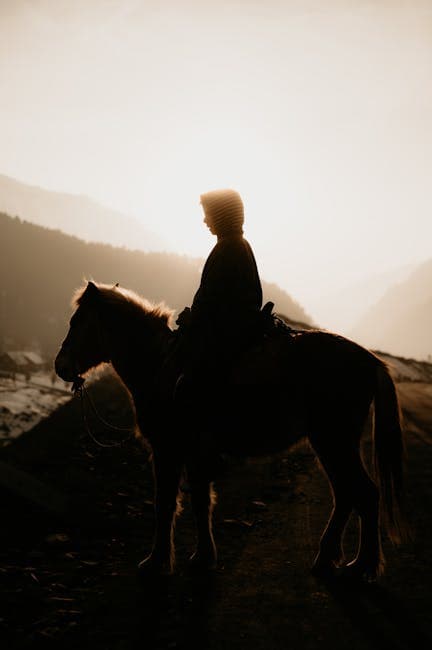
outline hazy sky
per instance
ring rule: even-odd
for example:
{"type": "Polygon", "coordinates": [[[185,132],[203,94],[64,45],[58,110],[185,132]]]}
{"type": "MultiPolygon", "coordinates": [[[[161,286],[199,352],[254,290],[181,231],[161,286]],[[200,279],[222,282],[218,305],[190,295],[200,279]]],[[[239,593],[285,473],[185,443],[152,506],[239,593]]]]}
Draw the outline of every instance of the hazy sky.
{"type": "Polygon", "coordinates": [[[134,215],[167,239],[178,252],[205,256],[213,243],[200,221],[199,193],[222,186],[235,187],[243,194],[247,210],[246,235],[254,247],[263,277],[281,284],[311,312],[320,297],[365,275],[432,257],[431,173],[432,169],[432,0],[377,1],[357,0],[188,0],[0,0],[0,172],[45,188],[85,194],[134,215]]]}

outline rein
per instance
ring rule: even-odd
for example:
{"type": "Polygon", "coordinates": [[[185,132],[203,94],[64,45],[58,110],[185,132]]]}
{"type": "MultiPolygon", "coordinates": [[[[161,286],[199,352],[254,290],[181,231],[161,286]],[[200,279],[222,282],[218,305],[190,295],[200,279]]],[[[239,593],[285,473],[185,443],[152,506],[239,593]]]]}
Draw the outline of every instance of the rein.
{"type": "Polygon", "coordinates": [[[78,376],[74,382],[71,389],[74,395],[78,395],[80,399],[82,420],[84,429],[94,443],[103,448],[118,448],[122,446],[128,441],[134,437],[135,427],[120,427],[107,422],[99,413],[88,391],[84,385],[85,381],[82,377],[78,376]],[[112,430],[123,432],[127,432],[129,435],[119,441],[105,442],[98,440],[91,430],[88,421],[85,405],[85,400],[86,398],[90,408],[97,419],[106,427],[112,430]]]}

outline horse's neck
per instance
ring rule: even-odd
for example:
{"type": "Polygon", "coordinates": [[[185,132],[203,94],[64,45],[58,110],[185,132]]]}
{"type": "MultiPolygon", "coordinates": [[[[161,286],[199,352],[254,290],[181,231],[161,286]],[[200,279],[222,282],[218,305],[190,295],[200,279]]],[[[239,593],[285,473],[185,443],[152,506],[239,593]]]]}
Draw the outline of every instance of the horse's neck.
{"type": "Polygon", "coordinates": [[[115,370],[134,397],[148,390],[154,382],[155,376],[161,365],[169,334],[169,329],[158,331],[146,325],[145,319],[132,319],[125,328],[114,321],[109,329],[108,335],[111,351],[111,362],[115,370]]]}

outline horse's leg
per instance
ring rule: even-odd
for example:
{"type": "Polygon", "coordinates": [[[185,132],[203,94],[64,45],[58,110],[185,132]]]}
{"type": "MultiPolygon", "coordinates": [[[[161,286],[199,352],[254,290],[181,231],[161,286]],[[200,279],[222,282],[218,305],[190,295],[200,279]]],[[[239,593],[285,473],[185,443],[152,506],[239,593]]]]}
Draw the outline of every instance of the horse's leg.
{"type": "Polygon", "coordinates": [[[191,500],[197,527],[197,544],[195,552],[191,557],[191,562],[194,568],[205,570],[211,570],[216,568],[217,562],[217,552],[212,531],[212,515],[215,502],[215,494],[211,482],[199,473],[195,473],[192,468],[188,468],[188,475],[191,491],[191,500]]]}
{"type": "Polygon", "coordinates": [[[360,518],[360,542],[356,558],[346,567],[346,574],[358,577],[365,577],[369,579],[375,579],[382,571],[384,567],[384,560],[381,545],[379,522],[379,490],[368,474],[359,455],[353,468],[354,498],[354,506],[360,518]]]}
{"type": "Polygon", "coordinates": [[[378,518],[379,496],[378,489],[367,473],[361,458],[359,444],[357,440],[349,446],[342,445],[340,439],[333,437],[331,444],[327,447],[323,446],[322,441],[318,444],[312,443],[331,483],[335,501],[335,507],[320,543],[320,551],[314,563],[314,570],[318,573],[324,573],[342,561],[342,539],[345,526],[352,509],[355,509],[360,518],[360,544],[355,560],[339,570],[340,574],[360,578],[366,577],[372,579],[376,577],[382,567],[382,557],[378,518]]]}
{"type": "Polygon", "coordinates": [[[155,505],[156,527],[153,546],[151,554],[138,565],[141,572],[172,573],[175,559],[174,530],[175,517],[180,509],[179,496],[179,484],[182,467],[181,462],[171,456],[155,453],[153,461],[154,465],[155,493],[155,505]]]}
{"type": "Polygon", "coordinates": [[[344,459],[340,457],[340,451],[334,452],[333,441],[326,446],[322,441],[318,445],[311,441],[329,481],[333,499],[333,509],[325,529],[321,537],[319,551],[314,561],[312,569],[315,574],[320,575],[332,574],[337,566],[341,564],[344,558],[343,547],[343,536],[346,525],[353,508],[353,498],[348,474],[344,459]]]}

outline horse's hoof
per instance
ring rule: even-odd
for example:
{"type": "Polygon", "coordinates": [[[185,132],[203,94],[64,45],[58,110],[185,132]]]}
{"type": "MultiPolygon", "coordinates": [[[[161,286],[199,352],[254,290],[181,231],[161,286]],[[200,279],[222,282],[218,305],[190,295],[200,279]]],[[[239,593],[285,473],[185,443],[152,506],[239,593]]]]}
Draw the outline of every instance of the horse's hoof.
{"type": "Polygon", "coordinates": [[[138,574],[142,577],[170,576],[173,572],[172,564],[168,561],[157,560],[150,555],[138,564],[138,574]]]}
{"type": "Polygon", "coordinates": [[[194,572],[199,573],[206,573],[216,571],[217,567],[217,560],[216,556],[212,555],[207,555],[196,552],[189,558],[189,569],[194,572]]]}

